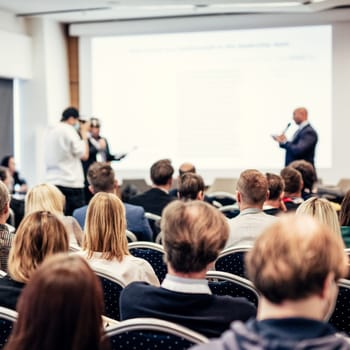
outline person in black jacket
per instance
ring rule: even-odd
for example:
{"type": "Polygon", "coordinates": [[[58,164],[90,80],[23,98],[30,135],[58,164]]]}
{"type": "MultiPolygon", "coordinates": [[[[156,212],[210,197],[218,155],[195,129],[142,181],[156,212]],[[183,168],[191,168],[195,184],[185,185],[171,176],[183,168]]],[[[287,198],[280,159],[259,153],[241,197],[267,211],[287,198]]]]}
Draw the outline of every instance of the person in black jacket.
{"type": "Polygon", "coordinates": [[[134,282],[127,286],[121,293],[120,302],[121,320],[139,317],[154,317],[177,323],[210,337],[218,336],[227,329],[233,320],[245,321],[256,315],[256,307],[244,298],[236,298],[229,296],[218,296],[212,294],[205,277],[207,272],[212,266],[226,242],[229,230],[226,219],[217,209],[202,201],[174,201],[165,208],[161,222],[168,273],[159,288],[142,282],[134,282]]]}

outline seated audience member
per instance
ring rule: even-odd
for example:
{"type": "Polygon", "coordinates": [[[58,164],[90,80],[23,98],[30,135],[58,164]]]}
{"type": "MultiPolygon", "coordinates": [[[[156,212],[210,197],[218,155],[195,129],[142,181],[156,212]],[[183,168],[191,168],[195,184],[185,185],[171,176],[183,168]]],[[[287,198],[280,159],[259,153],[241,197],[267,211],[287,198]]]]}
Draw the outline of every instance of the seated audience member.
{"type": "Polygon", "coordinates": [[[185,201],[190,200],[204,200],[204,182],[201,176],[194,173],[186,173],[180,176],[178,187],[178,198],[185,201]]]}
{"type": "Polygon", "coordinates": [[[347,248],[350,248],[350,190],[348,191],[347,191],[343,199],[341,204],[341,208],[339,214],[339,220],[341,227],[341,233],[345,244],[347,248]]]}
{"type": "MultiPolygon", "coordinates": [[[[88,169],[87,177],[89,184],[89,189],[92,194],[103,192],[117,194],[118,185],[114,171],[110,164],[105,162],[95,162],[88,169]]],[[[152,236],[153,234],[147,219],[146,220],[144,210],[142,207],[124,203],[127,225],[127,229],[135,234],[139,241],[152,241],[152,236]]],[[[84,230],[87,207],[89,206],[86,205],[73,211],[73,216],[84,230]]]]}
{"type": "Polygon", "coordinates": [[[154,285],[159,285],[159,281],[152,267],[146,260],[132,256],[128,250],[128,244],[125,232],[126,228],[125,210],[123,204],[115,194],[100,192],[93,196],[88,206],[83,244],[83,251],[76,253],[87,259],[91,267],[101,269],[107,274],[116,277],[121,280],[124,284],[128,284],[134,281],[143,281],[148,282],[154,285]]]}
{"type": "Polygon", "coordinates": [[[83,232],[80,227],[77,221],[71,216],[64,216],[65,197],[59,189],[55,186],[51,184],[39,184],[30,189],[26,196],[25,203],[25,209],[26,215],[33,212],[40,211],[48,211],[54,214],[61,220],[65,227],[67,231],[69,238],[70,246],[75,247],[80,247],[82,242],[83,232]]]}
{"type": "Polygon", "coordinates": [[[5,224],[9,216],[10,209],[9,205],[10,201],[10,197],[8,189],[6,185],[0,180],[0,270],[7,272],[8,259],[9,251],[11,247],[14,236],[14,234],[9,232],[9,227],[5,224]]]}
{"type": "MultiPolygon", "coordinates": [[[[15,227],[16,229],[19,225],[24,215],[24,200],[23,198],[19,198],[12,196],[10,202],[10,207],[13,211],[15,218],[15,227]]],[[[13,179],[10,173],[9,169],[3,166],[0,166],[0,180],[5,184],[11,194],[13,191],[13,179]]]]}
{"type": "Polygon", "coordinates": [[[305,200],[311,197],[316,196],[316,193],[314,193],[314,187],[317,180],[317,177],[316,172],[312,164],[304,160],[296,160],[289,164],[289,166],[299,171],[302,177],[303,183],[302,194],[302,198],[305,200]]]}
{"type": "Polygon", "coordinates": [[[164,211],[161,223],[168,273],[160,288],[144,283],[132,283],[123,290],[120,297],[121,319],[127,319],[139,317],[154,317],[177,323],[201,333],[209,337],[217,336],[227,329],[233,320],[240,320],[245,321],[256,314],[255,306],[243,298],[235,298],[228,296],[220,296],[212,295],[205,277],[207,272],[212,266],[219,253],[223,248],[228,235],[228,227],[225,217],[213,207],[202,201],[175,201],[167,206],[164,211]]]}
{"type": "Polygon", "coordinates": [[[96,350],[109,349],[108,340],[104,333],[101,316],[103,312],[103,293],[97,277],[82,258],[75,256],[68,256],[64,254],[59,254],[49,258],[38,268],[25,288],[18,302],[18,308],[19,316],[5,349],[10,350],[28,349],[35,350],[96,350]]]}
{"type": "Polygon", "coordinates": [[[180,179],[184,174],[191,173],[195,174],[196,173],[196,169],[194,165],[194,164],[187,162],[181,164],[178,170],[177,184],[177,188],[174,188],[169,191],[169,194],[174,197],[178,197],[178,190],[180,179]]]}
{"type": "Polygon", "coordinates": [[[16,170],[16,166],[14,158],[12,155],[7,155],[9,156],[5,156],[2,160],[1,165],[7,167],[9,170],[13,180],[13,192],[25,194],[28,190],[27,185],[25,179],[21,178],[19,175],[18,171],[16,170]]]}
{"type": "Polygon", "coordinates": [[[136,205],[142,206],[146,212],[152,213],[161,216],[163,210],[165,206],[175,199],[175,198],[169,195],[169,191],[172,185],[172,178],[174,170],[169,159],[163,159],[158,161],[153,164],[150,170],[150,174],[153,185],[151,189],[141,194],[131,198],[129,201],[129,203],[136,205]]]}
{"type": "Polygon", "coordinates": [[[350,341],[344,336],[337,333],[330,325],[323,321],[332,313],[338,293],[337,281],[347,274],[347,258],[344,252],[344,246],[340,237],[336,235],[327,227],[310,217],[293,216],[288,215],[277,219],[275,223],[268,227],[257,239],[253,248],[248,254],[246,260],[248,275],[260,293],[259,305],[257,319],[249,321],[245,324],[238,322],[233,322],[230,329],[217,339],[205,344],[190,348],[194,350],[216,350],[259,349],[269,350],[276,349],[292,350],[297,349],[350,349],[350,341]]]}
{"type": "Polygon", "coordinates": [[[332,205],[327,199],[323,198],[312,197],[300,204],[296,211],[296,215],[307,215],[313,217],[320,222],[326,225],[336,234],[340,236],[341,234],[338,216],[336,211],[332,205]]]}
{"type": "Polygon", "coordinates": [[[257,170],[253,169],[249,169],[242,172],[237,183],[237,189],[236,193],[238,205],[240,210],[240,214],[234,218],[229,220],[230,232],[226,247],[234,245],[253,245],[256,238],[266,226],[275,220],[275,217],[267,214],[263,212],[263,204],[269,195],[268,188],[268,181],[264,174],[257,170]]]}
{"type": "Polygon", "coordinates": [[[8,275],[0,279],[0,305],[11,309],[15,309],[18,298],[24,286],[30,279],[33,273],[39,265],[43,262],[45,258],[59,252],[67,252],[69,247],[67,231],[61,221],[52,213],[45,211],[31,213],[26,216],[21,223],[16,233],[9,253],[8,266],[8,275]]]}
{"type": "Polygon", "coordinates": [[[286,208],[283,201],[284,191],[284,183],[283,179],[279,175],[271,173],[265,173],[268,183],[269,196],[267,200],[265,200],[263,208],[264,212],[271,215],[276,215],[282,212],[286,212],[286,208]]]}
{"type": "Polygon", "coordinates": [[[284,196],[283,201],[286,207],[287,211],[295,211],[299,205],[303,202],[302,193],[303,183],[301,173],[297,170],[289,166],[287,166],[281,170],[280,174],[284,181],[285,185],[284,196]]]}

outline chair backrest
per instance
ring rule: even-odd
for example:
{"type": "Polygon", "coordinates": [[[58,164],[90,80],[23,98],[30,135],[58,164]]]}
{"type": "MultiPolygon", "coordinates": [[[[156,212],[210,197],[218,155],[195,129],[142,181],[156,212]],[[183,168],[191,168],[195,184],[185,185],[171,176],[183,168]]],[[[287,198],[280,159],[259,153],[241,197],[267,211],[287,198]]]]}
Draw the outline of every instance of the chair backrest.
{"type": "Polygon", "coordinates": [[[227,218],[233,218],[237,216],[240,212],[239,208],[237,204],[233,204],[231,205],[226,205],[218,208],[218,210],[224,214],[227,218]]]}
{"type": "Polygon", "coordinates": [[[120,322],[119,324],[108,327],[106,334],[109,338],[111,342],[111,350],[123,349],[166,350],[172,349],[175,350],[185,350],[196,344],[207,343],[208,339],[202,335],[185,327],[167,321],[151,318],[135,318],[120,322]]]}
{"type": "Polygon", "coordinates": [[[211,202],[216,206],[220,207],[223,206],[232,205],[236,203],[236,196],[233,194],[229,192],[221,191],[215,191],[217,192],[206,193],[206,196],[209,200],[211,202]]]}
{"type": "Polygon", "coordinates": [[[244,297],[251,302],[257,306],[258,306],[259,296],[258,291],[250,281],[244,278],[228,273],[220,271],[207,271],[206,278],[209,282],[209,286],[213,294],[218,295],[228,295],[234,297],[244,297]]]}
{"type": "Polygon", "coordinates": [[[156,274],[161,284],[164,279],[167,273],[167,267],[164,261],[164,256],[165,252],[163,247],[159,244],[151,242],[134,242],[128,244],[129,251],[133,256],[138,257],[144,259],[150,263],[156,274]]]}
{"type": "Polygon", "coordinates": [[[0,307],[0,349],[1,349],[5,346],[12,331],[14,323],[16,322],[18,315],[16,311],[4,307],[0,307]]]}
{"type": "Polygon", "coordinates": [[[99,278],[101,282],[103,290],[104,297],[105,311],[105,316],[106,316],[115,320],[120,320],[120,315],[119,300],[120,294],[122,290],[125,286],[125,284],[117,278],[105,273],[103,270],[97,269],[95,266],[93,269],[96,274],[99,278]]]}
{"type": "Polygon", "coordinates": [[[128,242],[128,243],[135,242],[138,240],[135,234],[132,232],[128,230],[126,230],[126,235],[128,242]]]}
{"type": "Polygon", "coordinates": [[[153,240],[154,242],[156,237],[160,232],[160,224],[161,216],[158,215],[153,213],[147,212],[145,212],[145,217],[147,218],[151,228],[153,232],[153,240]]]}
{"type": "Polygon", "coordinates": [[[350,336],[350,280],[341,279],[338,283],[339,290],[337,299],[335,307],[333,312],[328,322],[336,329],[341,332],[343,332],[350,336]]]}
{"type": "Polygon", "coordinates": [[[247,278],[245,270],[244,258],[246,253],[252,248],[248,246],[242,246],[240,247],[229,247],[223,250],[219,255],[215,263],[215,270],[220,271],[231,273],[237,275],[241,277],[247,278]]]}

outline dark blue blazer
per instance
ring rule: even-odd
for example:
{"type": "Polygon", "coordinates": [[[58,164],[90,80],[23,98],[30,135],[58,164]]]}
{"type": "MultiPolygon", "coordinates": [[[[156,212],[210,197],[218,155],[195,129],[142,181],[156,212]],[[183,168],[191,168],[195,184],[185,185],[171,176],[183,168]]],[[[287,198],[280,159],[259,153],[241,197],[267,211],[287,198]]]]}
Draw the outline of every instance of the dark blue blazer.
{"type": "MultiPolygon", "coordinates": [[[[152,241],[153,233],[150,226],[148,221],[145,215],[144,209],[140,206],[133,205],[124,203],[126,215],[127,225],[127,229],[136,235],[137,239],[140,241],[152,241]]],[[[87,208],[87,205],[80,208],[74,210],[73,216],[79,223],[82,229],[84,230],[85,220],[87,208]]]]}
{"type": "Polygon", "coordinates": [[[318,136],[316,132],[310,124],[308,124],[297,133],[292,140],[280,145],[280,147],[286,150],[285,162],[285,166],[289,165],[289,164],[295,160],[304,160],[310,162],[314,167],[314,162],[315,150],[318,139],[318,136]]]}

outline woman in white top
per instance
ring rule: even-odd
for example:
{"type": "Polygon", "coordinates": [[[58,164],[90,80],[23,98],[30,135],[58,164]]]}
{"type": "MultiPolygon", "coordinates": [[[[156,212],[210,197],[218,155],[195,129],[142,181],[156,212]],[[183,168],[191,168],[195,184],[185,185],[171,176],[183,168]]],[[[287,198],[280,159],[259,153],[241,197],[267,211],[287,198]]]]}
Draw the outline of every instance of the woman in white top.
{"type": "Polygon", "coordinates": [[[159,286],[159,281],[152,267],[146,260],[132,256],[128,250],[128,244],[126,236],[126,221],[124,205],[115,194],[101,192],[94,195],[89,204],[87,211],[85,225],[85,234],[83,240],[83,251],[76,253],[86,258],[92,268],[102,270],[107,274],[116,277],[126,284],[136,281],[144,281],[156,286],[159,286]]]}
{"type": "Polygon", "coordinates": [[[40,211],[50,211],[58,217],[64,225],[67,231],[69,238],[69,245],[74,250],[80,249],[81,243],[82,243],[83,233],[78,222],[71,216],[64,216],[65,197],[57,187],[51,184],[39,184],[30,189],[25,198],[25,214],[27,215],[33,212],[40,211]]]}

